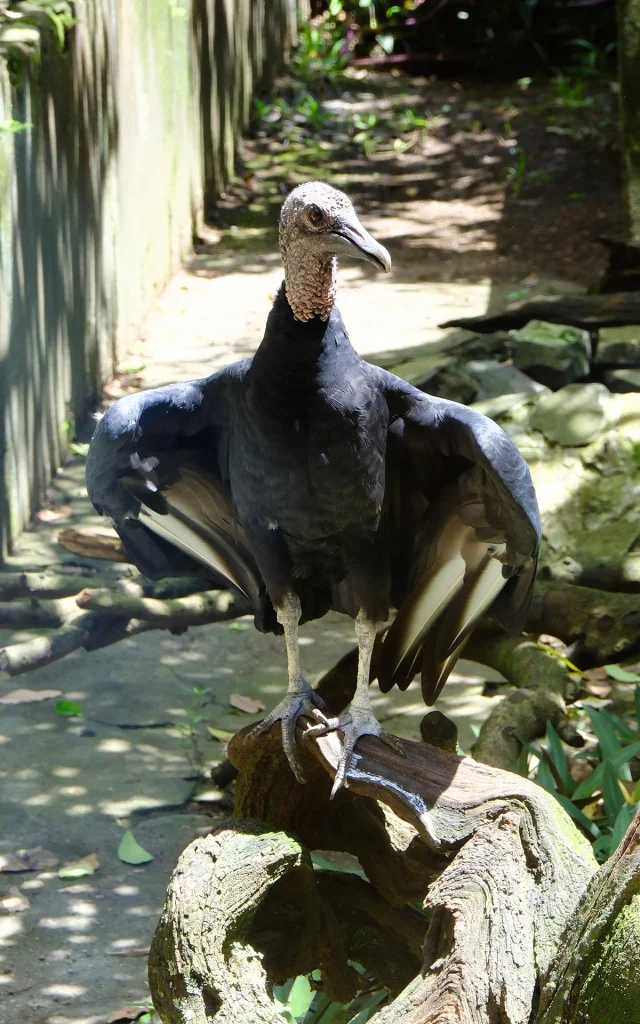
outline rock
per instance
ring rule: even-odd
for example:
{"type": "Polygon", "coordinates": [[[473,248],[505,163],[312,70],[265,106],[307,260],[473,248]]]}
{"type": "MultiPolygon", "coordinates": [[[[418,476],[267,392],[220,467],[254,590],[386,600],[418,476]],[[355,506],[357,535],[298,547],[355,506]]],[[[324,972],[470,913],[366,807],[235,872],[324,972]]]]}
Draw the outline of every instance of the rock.
{"type": "Polygon", "coordinates": [[[640,395],[636,393],[613,395],[597,384],[572,384],[556,394],[505,396],[473,406],[497,421],[516,443],[529,463],[541,511],[543,531],[540,578],[561,580],[608,589],[640,590],[640,395]],[[585,433],[581,431],[581,443],[576,445],[575,427],[586,407],[592,440],[585,444],[585,433]],[[558,440],[564,429],[569,435],[570,447],[562,447],[558,440]]]}
{"type": "Polygon", "coordinates": [[[537,403],[531,418],[531,425],[542,432],[547,440],[559,445],[570,447],[588,445],[617,420],[617,408],[614,400],[604,385],[596,383],[589,384],[571,384],[552,394],[543,395],[537,403]]]}
{"type": "Polygon", "coordinates": [[[417,387],[429,394],[465,404],[469,404],[477,399],[479,392],[478,381],[468,373],[455,361],[451,360],[419,383],[417,387]]]}
{"type": "Polygon", "coordinates": [[[465,371],[478,382],[478,390],[477,401],[489,400],[504,395],[519,394],[529,392],[548,392],[548,388],[528,376],[511,364],[502,364],[489,361],[474,360],[466,363],[465,371]]]}
{"type": "Polygon", "coordinates": [[[633,326],[629,325],[604,328],[599,329],[596,362],[600,365],[625,366],[640,367],[640,326],[633,326]]]}
{"type": "Polygon", "coordinates": [[[605,384],[611,392],[619,393],[640,392],[640,368],[620,368],[604,372],[604,378],[605,384]]]}
{"type": "Polygon", "coordinates": [[[588,332],[571,327],[532,320],[527,326],[517,331],[510,332],[514,341],[513,359],[515,366],[537,381],[554,390],[558,389],[589,373],[590,365],[591,344],[588,332]]]}
{"type": "Polygon", "coordinates": [[[503,364],[487,360],[451,360],[444,366],[439,368],[426,379],[420,382],[418,386],[429,394],[466,404],[473,402],[490,400],[502,396],[534,392],[548,392],[547,388],[527,376],[511,364],[503,364]]]}

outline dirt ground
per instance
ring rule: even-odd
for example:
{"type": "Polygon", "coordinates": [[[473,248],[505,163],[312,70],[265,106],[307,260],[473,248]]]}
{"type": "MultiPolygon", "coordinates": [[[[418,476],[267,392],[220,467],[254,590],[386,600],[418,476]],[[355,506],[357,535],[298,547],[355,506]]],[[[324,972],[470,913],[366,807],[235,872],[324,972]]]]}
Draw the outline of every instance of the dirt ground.
{"type": "MultiPolygon", "coordinates": [[[[526,294],[585,289],[605,268],[598,235],[619,235],[622,228],[614,97],[608,87],[569,102],[553,86],[510,87],[368,76],[327,90],[320,108],[300,115],[283,83],[284,108],[265,98],[262,119],[242,148],[237,177],[211,214],[212,223],[155,305],[105,395],[109,401],[128,390],[201,375],[254,350],[281,274],[276,242],[277,215],[284,193],[297,182],[320,177],[348,190],[370,231],[392,251],[394,272],[385,280],[363,265],[340,268],[339,305],[360,352],[407,375],[439,356],[456,338],[436,325],[453,315],[479,313],[526,294]]],[[[2,694],[18,686],[54,690],[83,707],[80,718],[56,716],[53,699],[0,706],[2,855],[41,845],[54,855],[47,868],[19,874],[0,873],[0,898],[15,887],[28,904],[21,912],[0,914],[0,1018],[27,1024],[103,1024],[116,1008],[147,999],[145,953],[158,917],[167,878],[181,848],[229,808],[228,796],[201,785],[208,767],[225,753],[205,726],[233,732],[253,719],[228,705],[233,691],[274,704],[286,683],[281,639],[261,636],[245,621],[188,631],[185,635],[146,634],[92,654],[79,652],[24,679],[0,682],[2,694]],[[118,859],[117,845],[128,826],[155,860],[136,868],[118,859]],[[95,852],[101,864],[95,874],[72,881],[59,878],[58,865],[95,852]]],[[[75,561],[55,540],[62,526],[97,522],[84,493],[82,458],[75,457],[62,469],[51,489],[47,506],[56,518],[26,531],[10,563],[21,568],[75,561]]],[[[463,662],[438,706],[457,721],[465,749],[496,698],[483,695],[485,680],[495,677],[485,669],[463,662]]],[[[332,615],[302,631],[302,662],[312,680],[352,645],[352,623],[332,615]]],[[[376,697],[374,707],[387,728],[414,737],[424,708],[412,687],[403,696],[376,697]]],[[[3,645],[32,634],[0,633],[3,645]]]]}

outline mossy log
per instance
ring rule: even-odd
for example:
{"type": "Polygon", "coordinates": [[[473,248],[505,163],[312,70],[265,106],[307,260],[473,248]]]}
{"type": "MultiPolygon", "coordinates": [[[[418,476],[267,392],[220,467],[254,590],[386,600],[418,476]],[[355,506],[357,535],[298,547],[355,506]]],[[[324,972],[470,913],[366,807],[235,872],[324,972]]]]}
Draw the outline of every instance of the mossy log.
{"type": "Polygon", "coordinates": [[[375,1024],[523,1024],[531,1020],[535,1001],[560,945],[563,931],[577,909],[596,866],[590,847],[552,797],[528,781],[423,743],[403,742],[404,758],[371,736],[360,742],[348,787],[330,801],[331,780],[342,748],[337,733],[306,742],[298,730],[308,785],[295,784],[282,751],[278,728],[256,739],[246,740],[246,730],[230,743],[230,754],[238,770],[236,819],[186,850],[171,881],[165,910],[151,950],[150,981],[154,1002],[165,1024],[257,1024],[284,1019],[271,989],[280,979],[320,968],[326,993],[343,1001],[355,991],[347,960],[355,958],[390,989],[390,1002],[370,1019],[375,1024]],[[319,848],[357,854],[370,882],[335,873],[310,872],[307,851],[319,848]],[[407,905],[425,897],[430,923],[407,905]]]}

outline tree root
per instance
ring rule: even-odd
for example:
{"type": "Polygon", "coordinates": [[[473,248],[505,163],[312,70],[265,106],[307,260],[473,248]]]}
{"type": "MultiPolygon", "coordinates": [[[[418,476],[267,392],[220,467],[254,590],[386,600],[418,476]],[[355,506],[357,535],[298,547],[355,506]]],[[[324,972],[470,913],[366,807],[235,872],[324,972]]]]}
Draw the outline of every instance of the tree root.
{"type": "Polygon", "coordinates": [[[593,878],[575,916],[570,921],[558,954],[545,980],[536,1024],[554,1024],[558,1021],[568,1024],[612,1024],[640,1021],[640,976],[638,970],[640,959],[640,810],[617,850],[593,878]]]}
{"type": "Polygon", "coordinates": [[[155,1004],[165,1024],[256,1024],[284,1020],[269,987],[283,978],[320,968],[324,992],[343,1001],[354,991],[347,960],[355,958],[390,989],[393,1001],[371,1018],[372,1024],[524,1024],[530,1020],[536,992],[556,954],[563,928],[575,912],[596,866],[588,842],[579,834],[556,801],[533,783],[425,744],[403,741],[404,758],[373,737],[362,739],[348,785],[330,802],[331,781],[342,749],[337,733],[306,742],[298,730],[308,785],[296,785],[284,757],[277,727],[249,741],[246,730],[232,739],[229,752],[239,770],[236,813],[242,817],[186,850],[174,874],[150,958],[150,983],[155,1004]],[[370,883],[335,872],[310,872],[304,847],[357,853],[370,883]],[[423,898],[429,886],[430,923],[405,905],[423,898]],[[264,924],[270,942],[260,938],[264,924]]]}

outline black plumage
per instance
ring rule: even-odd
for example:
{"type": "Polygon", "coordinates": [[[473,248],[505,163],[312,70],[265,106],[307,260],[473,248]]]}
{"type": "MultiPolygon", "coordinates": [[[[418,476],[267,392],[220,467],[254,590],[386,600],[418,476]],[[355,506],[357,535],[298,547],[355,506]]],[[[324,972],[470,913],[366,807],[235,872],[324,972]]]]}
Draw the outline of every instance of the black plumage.
{"type": "MultiPolygon", "coordinates": [[[[109,409],[98,425],[89,452],[86,483],[95,508],[112,517],[123,544],[142,573],[153,578],[198,572],[230,582],[250,598],[260,630],[286,633],[289,659],[289,696],[266,721],[282,717],[284,741],[295,772],[301,776],[292,742],[296,716],[302,711],[317,713],[321,729],[340,727],[348,737],[337,785],[343,780],[359,734],[382,731],[365,705],[368,665],[376,629],[394,607],[399,610],[383,644],[379,670],[380,688],[405,687],[420,670],[426,701],[434,701],[479,615],[488,609],[508,628],[518,628],[528,605],[540,539],[539,513],[528,469],[516,447],[494,422],[466,407],[426,395],[395,376],[362,360],[352,347],[336,306],[327,315],[296,319],[288,280],[276,297],[261,344],[253,359],[238,362],[205,379],[126,396],[109,409]],[[297,624],[324,615],[331,608],[355,617],[361,657],[358,701],[343,721],[327,720],[301,676],[297,656],[297,624]]],[[[377,264],[388,262],[388,255],[362,231],[362,251],[377,264]]],[[[341,205],[332,223],[341,223],[346,215],[341,205]]]]}

